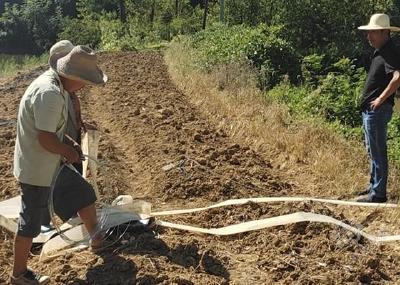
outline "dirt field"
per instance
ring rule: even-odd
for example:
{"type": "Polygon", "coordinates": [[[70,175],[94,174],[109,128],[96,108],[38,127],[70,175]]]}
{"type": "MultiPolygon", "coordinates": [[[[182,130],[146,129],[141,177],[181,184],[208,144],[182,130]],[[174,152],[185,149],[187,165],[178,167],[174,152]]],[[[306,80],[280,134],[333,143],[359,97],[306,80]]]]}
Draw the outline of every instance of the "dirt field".
{"type": "MultiPolygon", "coordinates": [[[[88,88],[81,93],[84,119],[97,125],[101,132],[99,182],[103,201],[109,201],[121,194],[129,194],[136,198],[152,202],[154,210],[200,207],[228,199],[270,196],[295,196],[302,192],[264,157],[247,146],[230,141],[229,134],[215,127],[214,119],[205,117],[170,80],[162,55],[153,52],[141,53],[115,53],[101,55],[102,65],[109,77],[109,83],[104,87],[88,88]],[[161,167],[175,162],[178,167],[165,171],[161,167]]],[[[316,223],[300,223],[226,237],[202,235],[158,227],[153,230],[139,228],[125,232],[119,242],[99,255],[86,251],[74,254],[67,254],[45,263],[38,263],[38,256],[32,256],[29,265],[52,277],[52,284],[265,284],[400,284],[400,256],[397,243],[377,245],[334,226],[316,223]]],[[[367,232],[378,234],[384,224],[391,234],[399,234],[392,211],[355,209],[311,203],[277,203],[273,204],[249,204],[242,206],[231,206],[193,214],[166,217],[162,220],[210,228],[215,228],[246,221],[302,211],[329,215],[355,226],[360,224],[367,232]]],[[[11,173],[15,131],[12,121],[16,118],[19,101],[26,87],[44,68],[20,75],[0,84],[0,122],[12,122],[0,125],[0,199],[6,199],[18,195],[18,187],[11,173]]],[[[12,260],[12,236],[0,229],[0,284],[7,282],[12,260]]]]}

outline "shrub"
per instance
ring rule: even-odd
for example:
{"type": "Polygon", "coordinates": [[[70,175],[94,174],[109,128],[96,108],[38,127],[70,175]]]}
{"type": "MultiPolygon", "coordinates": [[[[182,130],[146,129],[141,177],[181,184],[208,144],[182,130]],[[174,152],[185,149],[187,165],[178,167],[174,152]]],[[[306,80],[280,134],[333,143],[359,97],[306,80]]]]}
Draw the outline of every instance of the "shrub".
{"type": "Polygon", "coordinates": [[[60,31],[61,25],[61,9],[59,5],[56,1],[43,0],[37,1],[28,0],[20,5],[6,5],[4,13],[0,17],[0,52],[15,54],[21,54],[25,53],[38,55],[45,51],[47,51],[56,40],[57,35],[60,31]]]}
{"type": "Polygon", "coordinates": [[[234,62],[244,58],[249,61],[249,63],[257,68],[259,75],[259,86],[263,89],[268,88],[275,85],[281,81],[284,75],[288,75],[291,81],[295,81],[300,69],[300,65],[295,52],[290,43],[285,40],[281,34],[282,27],[278,26],[269,27],[262,25],[255,28],[246,27],[241,25],[229,27],[219,24],[215,24],[208,29],[195,34],[192,38],[192,46],[197,52],[197,63],[202,68],[208,69],[216,65],[234,62]]]}
{"type": "Polygon", "coordinates": [[[320,78],[325,72],[325,65],[323,61],[325,56],[326,55],[310,54],[312,55],[305,56],[302,60],[301,67],[301,71],[303,82],[308,85],[314,87],[314,88],[318,86],[320,78]]]}
{"type": "Polygon", "coordinates": [[[330,71],[326,77],[320,80],[320,86],[313,93],[311,97],[313,100],[309,102],[312,109],[323,116],[327,120],[331,122],[337,120],[342,124],[352,127],[356,127],[361,125],[359,106],[359,100],[365,80],[366,75],[363,69],[354,67],[349,59],[343,58],[331,66],[332,71],[330,71]]]}
{"type": "Polygon", "coordinates": [[[59,39],[68,39],[74,44],[87,45],[97,49],[100,45],[101,39],[101,32],[99,22],[95,20],[89,18],[75,19],[68,18],[64,18],[63,23],[63,30],[58,36],[59,39]]]}
{"type": "Polygon", "coordinates": [[[397,165],[400,165],[400,116],[398,113],[394,113],[392,119],[389,124],[388,127],[388,153],[390,158],[394,160],[397,165]]]}
{"type": "Polygon", "coordinates": [[[305,114],[322,117],[329,122],[333,123],[337,122],[343,126],[352,128],[361,126],[360,112],[358,107],[359,97],[361,94],[366,75],[363,69],[354,67],[349,59],[343,58],[332,65],[327,67],[326,70],[330,70],[326,76],[320,75],[323,68],[321,62],[324,57],[314,55],[307,58],[303,62],[303,71],[306,62],[306,72],[304,76],[307,82],[311,82],[300,87],[296,87],[286,83],[281,84],[268,93],[268,95],[286,103],[294,113],[305,114]]]}
{"type": "Polygon", "coordinates": [[[260,25],[251,36],[249,43],[245,46],[245,54],[250,61],[260,72],[260,80],[262,80],[260,86],[263,89],[274,86],[280,82],[283,78],[286,74],[292,83],[297,81],[297,76],[300,72],[300,66],[298,57],[295,51],[289,42],[284,37],[282,34],[283,26],[272,26],[268,27],[264,25],[260,25]]]}
{"type": "Polygon", "coordinates": [[[40,53],[39,49],[34,43],[33,35],[29,28],[29,24],[27,20],[24,16],[23,11],[18,5],[8,6],[7,4],[5,12],[0,16],[0,53],[16,54],[31,53],[40,53]]]}
{"type": "Polygon", "coordinates": [[[107,16],[103,16],[101,20],[101,43],[102,49],[107,50],[120,50],[129,51],[136,50],[138,46],[142,46],[142,43],[146,41],[146,32],[140,29],[137,29],[133,22],[129,22],[128,24],[124,24],[119,20],[111,18],[107,16]]]}

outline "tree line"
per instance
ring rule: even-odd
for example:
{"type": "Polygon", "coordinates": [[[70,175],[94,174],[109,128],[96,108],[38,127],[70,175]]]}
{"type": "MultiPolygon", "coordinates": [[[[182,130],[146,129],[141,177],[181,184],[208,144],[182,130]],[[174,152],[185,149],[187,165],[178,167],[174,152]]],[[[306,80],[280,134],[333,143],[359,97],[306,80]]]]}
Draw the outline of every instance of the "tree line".
{"type": "Polygon", "coordinates": [[[333,53],[354,57],[361,54],[364,47],[359,39],[361,35],[356,29],[357,25],[365,22],[373,12],[385,12],[390,14],[393,20],[399,22],[398,16],[400,0],[343,0],[339,1],[327,0],[207,0],[6,0],[0,2],[0,52],[16,54],[40,54],[47,50],[57,39],[69,37],[73,41],[90,45],[95,48],[113,45],[120,48],[131,48],[147,42],[167,41],[180,34],[192,34],[221,20],[221,11],[223,11],[223,18],[226,26],[243,25],[254,27],[260,24],[271,25],[284,25],[287,39],[293,43],[293,47],[306,53],[323,49],[333,53]],[[112,44],[112,41],[122,41],[121,46],[117,43],[112,44]]]}
{"type": "MultiPolygon", "coordinates": [[[[101,29],[108,24],[116,28],[117,37],[129,36],[143,40],[153,41],[170,40],[175,34],[191,33],[196,32],[201,27],[202,13],[205,4],[203,0],[137,0],[133,1],[125,0],[6,0],[0,2],[0,53],[21,54],[39,54],[45,51],[58,39],[62,37],[69,37],[77,42],[90,45],[95,48],[101,47],[102,33],[107,34],[108,32],[101,29]]],[[[209,0],[209,7],[213,8],[217,2],[209,0]]]]}

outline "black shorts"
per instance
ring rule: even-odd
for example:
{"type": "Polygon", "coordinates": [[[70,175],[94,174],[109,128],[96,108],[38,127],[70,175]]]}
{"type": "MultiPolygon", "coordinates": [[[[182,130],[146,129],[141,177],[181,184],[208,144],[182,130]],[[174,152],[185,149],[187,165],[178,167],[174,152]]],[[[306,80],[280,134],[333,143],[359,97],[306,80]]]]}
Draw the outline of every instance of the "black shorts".
{"type": "MultiPolygon", "coordinates": [[[[79,174],[65,166],[64,165],[55,182],[53,197],[54,212],[65,222],[73,216],[80,210],[92,204],[96,201],[96,197],[95,192],[91,185],[79,174]]],[[[18,225],[18,235],[26,237],[36,237],[40,232],[41,225],[46,223],[46,219],[48,219],[48,205],[50,193],[50,187],[43,187],[20,183],[21,189],[21,208],[18,225]]]]}

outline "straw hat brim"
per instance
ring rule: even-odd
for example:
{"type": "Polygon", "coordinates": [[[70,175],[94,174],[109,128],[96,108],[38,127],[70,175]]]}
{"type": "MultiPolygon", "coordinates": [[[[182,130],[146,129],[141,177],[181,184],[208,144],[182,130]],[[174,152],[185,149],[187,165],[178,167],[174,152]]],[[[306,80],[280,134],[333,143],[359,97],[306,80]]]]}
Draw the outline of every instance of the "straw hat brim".
{"type": "Polygon", "coordinates": [[[366,25],[358,27],[359,30],[389,30],[395,32],[399,32],[400,30],[400,28],[398,27],[389,26],[389,27],[376,26],[370,25],[366,25]]]}
{"type": "Polygon", "coordinates": [[[98,85],[105,84],[108,78],[104,72],[100,68],[97,63],[97,58],[93,50],[87,47],[83,46],[75,46],[68,55],[60,58],[55,57],[55,60],[49,62],[52,69],[56,71],[60,76],[77,81],[92,85],[98,85]]]}
{"type": "Polygon", "coordinates": [[[100,70],[98,70],[98,72],[95,76],[91,76],[91,78],[85,77],[85,75],[76,76],[72,74],[68,74],[59,69],[56,69],[56,72],[61,76],[65,78],[77,81],[83,82],[90,85],[100,85],[105,84],[108,80],[108,76],[105,74],[100,70]]]}

